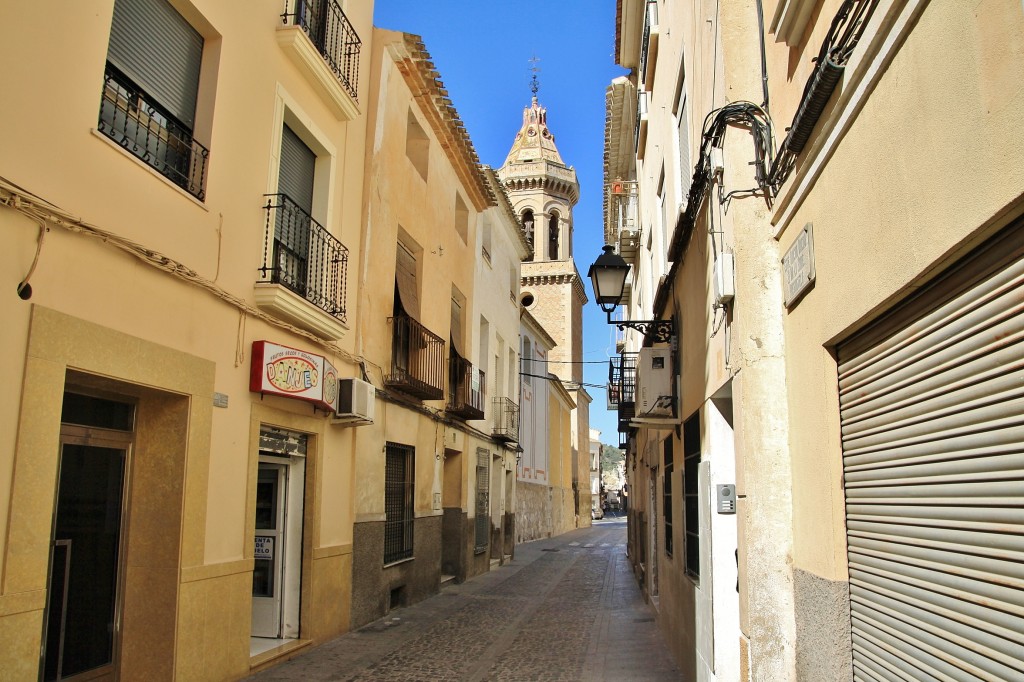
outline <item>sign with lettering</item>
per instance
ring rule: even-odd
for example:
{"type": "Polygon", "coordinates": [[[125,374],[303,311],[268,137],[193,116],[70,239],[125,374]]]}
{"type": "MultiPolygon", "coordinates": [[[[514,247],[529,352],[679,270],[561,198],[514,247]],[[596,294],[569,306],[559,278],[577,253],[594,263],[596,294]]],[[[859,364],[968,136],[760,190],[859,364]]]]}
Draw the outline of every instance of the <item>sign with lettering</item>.
{"type": "Polygon", "coordinates": [[[274,536],[255,536],[254,559],[272,560],[274,557],[274,536]]]}
{"type": "Polygon", "coordinates": [[[798,235],[782,259],[783,273],[784,305],[789,308],[809,289],[815,280],[815,270],[813,240],[812,223],[807,223],[803,229],[798,235]]]}
{"type": "Polygon", "coordinates": [[[339,386],[337,370],[325,357],[267,341],[255,341],[253,345],[250,376],[250,391],[277,395],[311,402],[323,409],[337,412],[339,386]]]}

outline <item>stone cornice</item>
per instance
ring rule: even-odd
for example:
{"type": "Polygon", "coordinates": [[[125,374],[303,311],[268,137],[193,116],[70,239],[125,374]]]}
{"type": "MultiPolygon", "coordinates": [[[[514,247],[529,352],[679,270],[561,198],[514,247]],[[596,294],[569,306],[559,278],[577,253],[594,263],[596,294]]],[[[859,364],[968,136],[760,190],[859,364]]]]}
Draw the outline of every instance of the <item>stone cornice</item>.
{"type": "Polygon", "coordinates": [[[497,200],[487,182],[471,140],[435,68],[420,36],[402,32],[402,42],[391,43],[387,49],[439,142],[468,193],[475,209],[482,212],[487,206],[497,205],[497,200]]]}
{"type": "Polygon", "coordinates": [[[571,285],[576,298],[583,304],[587,304],[588,300],[582,279],[576,271],[571,272],[526,274],[525,267],[521,280],[522,286],[532,286],[571,285]]]}

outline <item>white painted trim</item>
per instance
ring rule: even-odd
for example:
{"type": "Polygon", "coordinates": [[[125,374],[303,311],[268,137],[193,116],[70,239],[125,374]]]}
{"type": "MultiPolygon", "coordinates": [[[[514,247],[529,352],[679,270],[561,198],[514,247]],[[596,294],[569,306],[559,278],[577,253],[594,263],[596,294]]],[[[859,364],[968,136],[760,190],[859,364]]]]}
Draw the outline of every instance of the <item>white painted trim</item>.
{"type": "Polygon", "coordinates": [[[339,121],[352,121],[360,114],[357,102],[347,91],[338,80],[301,27],[292,25],[278,27],[276,35],[277,42],[292,61],[299,69],[307,81],[317,92],[339,121]]]}

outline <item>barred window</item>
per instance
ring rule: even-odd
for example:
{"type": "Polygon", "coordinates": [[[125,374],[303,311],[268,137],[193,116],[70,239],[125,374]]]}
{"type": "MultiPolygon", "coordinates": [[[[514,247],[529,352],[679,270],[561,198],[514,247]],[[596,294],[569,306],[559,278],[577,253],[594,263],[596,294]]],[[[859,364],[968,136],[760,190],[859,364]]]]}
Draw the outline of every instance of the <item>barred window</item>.
{"type": "Polygon", "coordinates": [[[664,440],[664,469],[663,492],[663,509],[665,536],[664,545],[666,554],[671,557],[673,553],[672,519],[673,515],[672,502],[673,445],[674,444],[671,436],[664,440]]]}
{"type": "Polygon", "coordinates": [[[489,477],[490,453],[485,449],[477,449],[478,459],[476,469],[477,488],[476,496],[475,543],[474,548],[477,553],[485,551],[489,543],[489,477]]]}
{"type": "Polygon", "coordinates": [[[684,468],[683,477],[685,535],[685,569],[688,574],[699,579],[700,573],[700,559],[699,538],[700,522],[699,487],[698,478],[701,455],[701,435],[700,416],[698,411],[684,422],[683,431],[684,468]]]}
{"type": "Polygon", "coordinates": [[[391,563],[412,557],[413,553],[413,529],[414,457],[415,451],[413,447],[389,442],[386,446],[384,564],[391,563]]]}

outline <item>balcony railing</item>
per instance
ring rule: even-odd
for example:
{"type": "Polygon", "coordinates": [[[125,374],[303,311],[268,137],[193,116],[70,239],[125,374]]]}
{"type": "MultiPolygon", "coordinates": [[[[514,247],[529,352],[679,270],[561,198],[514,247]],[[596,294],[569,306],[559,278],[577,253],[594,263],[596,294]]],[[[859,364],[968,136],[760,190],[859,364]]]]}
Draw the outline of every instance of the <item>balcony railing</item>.
{"type": "Polygon", "coordinates": [[[634,352],[628,352],[609,358],[608,409],[617,409],[623,404],[635,403],[636,379],[636,373],[639,353],[634,352]]]}
{"type": "Polygon", "coordinates": [[[638,237],[640,227],[638,205],[638,182],[616,180],[608,184],[608,210],[607,215],[608,221],[606,243],[618,244],[620,254],[625,258],[631,258],[635,257],[638,245],[638,237]]]}
{"type": "MultiPolygon", "coordinates": [[[[628,434],[633,428],[629,423],[635,415],[636,380],[639,354],[633,351],[609,358],[608,409],[617,409],[618,417],[618,430],[620,434],[628,434]]],[[[620,442],[624,439],[620,435],[620,442]]]]}
{"type": "Polygon", "coordinates": [[[484,418],[485,373],[481,371],[475,370],[472,363],[451,351],[449,361],[449,384],[450,388],[446,410],[450,415],[469,420],[484,418]]]}
{"type": "Polygon", "coordinates": [[[392,362],[391,373],[385,378],[385,384],[390,388],[424,400],[437,400],[444,397],[444,356],[445,344],[442,338],[431,332],[417,321],[403,314],[387,318],[392,327],[392,362]]]}
{"type": "Polygon", "coordinates": [[[194,140],[191,131],[118,69],[108,62],[106,68],[97,130],[105,134],[174,183],[201,201],[205,199],[206,166],[209,153],[205,147],[194,140]]]}
{"type": "Polygon", "coordinates": [[[648,65],[653,66],[657,56],[658,42],[658,34],[657,30],[659,24],[657,0],[648,0],[645,11],[645,20],[641,45],[640,66],[640,73],[647,90],[651,90],[651,83],[653,72],[648,72],[648,65]]]}
{"type": "Polygon", "coordinates": [[[359,62],[361,47],[361,40],[336,0],[286,0],[284,12],[282,16],[283,23],[301,27],[308,36],[338,80],[353,99],[357,99],[359,62]]]}
{"type": "Polygon", "coordinates": [[[263,262],[260,268],[261,280],[279,284],[297,294],[322,310],[344,322],[346,318],[346,290],[348,249],[285,194],[267,195],[263,262]]]}
{"type": "Polygon", "coordinates": [[[493,423],[492,434],[496,439],[506,442],[519,442],[520,408],[512,399],[503,397],[495,397],[492,402],[492,415],[493,423]]]}

